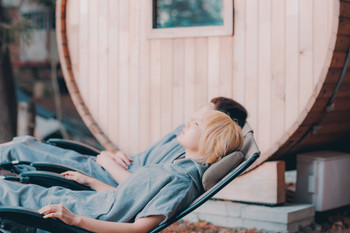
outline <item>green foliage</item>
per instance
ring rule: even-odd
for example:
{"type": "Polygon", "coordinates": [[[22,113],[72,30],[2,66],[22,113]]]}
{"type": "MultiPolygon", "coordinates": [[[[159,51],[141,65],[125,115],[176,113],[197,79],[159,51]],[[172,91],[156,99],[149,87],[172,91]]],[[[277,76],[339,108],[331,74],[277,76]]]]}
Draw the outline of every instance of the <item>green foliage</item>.
{"type": "Polygon", "coordinates": [[[32,24],[29,20],[23,19],[19,21],[14,23],[0,22],[0,39],[3,51],[10,43],[11,43],[16,41],[18,38],[22,38],[24,42],[29,42],[31,36],[30,31],[34,28],[32,24]]]}

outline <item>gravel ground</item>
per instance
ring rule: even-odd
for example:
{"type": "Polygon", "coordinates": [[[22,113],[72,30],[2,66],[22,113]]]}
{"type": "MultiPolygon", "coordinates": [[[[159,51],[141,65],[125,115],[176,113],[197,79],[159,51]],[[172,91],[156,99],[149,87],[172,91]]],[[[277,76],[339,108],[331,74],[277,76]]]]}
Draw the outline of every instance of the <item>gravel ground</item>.
{"type": "MultiPolygon", "coordinates": [[[[325,212],[320,213],[316,213],[315,218],[315,223],[309,226],[303,228],[298,232],[305,233],[319,233],[323,232],[336,233],[350,233],[350,206],[346,206],[341,208],[325,212]]],[[[222,227],[204,222],[192,223],[184,221],[180,221],[173,224],[161,232],[164,233],[214,233],[273,233],[267,231],[254,229],[228,228],[222,227]]]]}

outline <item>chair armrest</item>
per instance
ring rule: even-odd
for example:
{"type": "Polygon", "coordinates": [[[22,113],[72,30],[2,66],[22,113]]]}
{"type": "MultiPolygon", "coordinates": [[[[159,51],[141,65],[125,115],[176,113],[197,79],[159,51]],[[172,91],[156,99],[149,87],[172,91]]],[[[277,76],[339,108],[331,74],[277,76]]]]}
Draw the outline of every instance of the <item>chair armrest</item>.
{"type": "MultiPolygon", "coordinates": [[[[90,232],[83,229],[65,224],[60,219],[52,218],[44,219],[43,216],[34,210],[22,207],[15,207],[9,206],[7,207],[0,207],[0,225],[10,225],[12,232],[21,232],[16,228],[24,228],[18,226],[18,224],[30,227],[39,228],[50,232],[59,233],[65,232],[70,233],[85,233],[90,232]]],[[[32,232],[25,229],[24,233],[25,232],[32,232]]]]}
{"type": "Polygon", "coordinates": [[[56,173],[44,171],[29,171],[27,172],[23,172],[20,174],[20,178],[26,182],[26,183],[35,184],[46,187],[59,186],[67,188],[73,190],[93,190],[93,189],[89,187],[76,182],[65,178],[61,175],[56,173]]]}
{"type": "Polygon", "coordinates": [[[37,171],[47,171],[57,173],[61,173],[67,171],[74,171],[78,172],[87,176],[90,176],[84,172],[77,169],[73,167],[56,163],[42,162],[33,162],[29,165],[34,166],[37,171]]]}
{"type": "Polygon", "coordinates": [[[96,156],[96,155],[100,154],[100,150],[97,149],[89,145],[75,141],[72,140],[60,139],[53,138],[46,141],[47,144],[53,145],[64,149],[68,149],[73,150],[79,153],[83,154],[96,156]]]}

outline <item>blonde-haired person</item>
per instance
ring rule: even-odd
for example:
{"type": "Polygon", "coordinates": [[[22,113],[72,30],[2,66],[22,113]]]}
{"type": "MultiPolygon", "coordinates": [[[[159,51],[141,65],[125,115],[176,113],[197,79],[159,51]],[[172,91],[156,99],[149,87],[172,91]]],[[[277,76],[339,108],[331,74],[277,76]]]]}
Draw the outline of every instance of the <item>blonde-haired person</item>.
{"type": "MultiPolygon", "coordinates": [[[[201,180],[203,174],[210,164],[218,160],[224,155],[240,148],[243,140],[240,129],[228,116],[223,113],[212,110],[201,114],[198,118],[186,124],[185,128],[178,137],[179,142],[185,149],[186,153],[170,163],[157,164],[142,167],[132,174],[128,174],[116,189],[102,188],[98,191],[74,191],[60,187],[46,188],[34,185],[24,185],[0,180],[0,205],[20,205],[34,209],[40,209],[39,213],[44,214],[44,218],[56,217],[68,224],[80,227],[93,232],[147,232],[169,218],[174,214],[187,206],[203,192],[201,180]]],[[[121,166],[120,171],[123,177],[125,171],[121,166]]],[[[92,177],[84,177],[93,181],[92,177]]]]}

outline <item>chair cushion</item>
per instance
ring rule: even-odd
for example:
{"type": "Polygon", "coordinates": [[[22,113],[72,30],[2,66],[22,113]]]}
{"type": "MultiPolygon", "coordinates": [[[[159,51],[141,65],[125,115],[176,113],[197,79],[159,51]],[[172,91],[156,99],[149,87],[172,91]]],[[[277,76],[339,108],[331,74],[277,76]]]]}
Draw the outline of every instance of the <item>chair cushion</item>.
{"type": "Polygon", "coordinates": [[[239,151],[235,151],[224,157],[220,160],[217,162],[213,164],[207,169],[203,175],[202,179],[202,183],[205,191],[209,190],[212,187],[229,172],[233,169],[237,167],[242,161],[244,157],[244,155],[239,151]]]}

